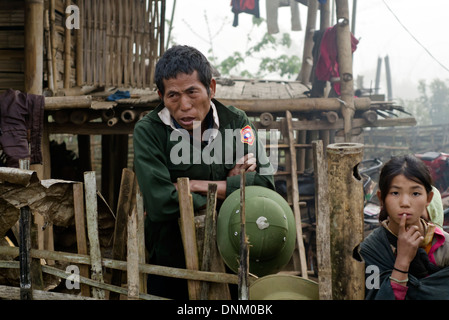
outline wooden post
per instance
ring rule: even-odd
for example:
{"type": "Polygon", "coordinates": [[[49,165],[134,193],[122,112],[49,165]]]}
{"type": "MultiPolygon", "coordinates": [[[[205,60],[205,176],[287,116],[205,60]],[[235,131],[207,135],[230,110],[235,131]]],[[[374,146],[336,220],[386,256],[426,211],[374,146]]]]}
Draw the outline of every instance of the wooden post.
{"type": "Polygon", "coordinates": [[[139,278],[139,256],[138,231],[138,222],[136,202],[136,188],[137,182],[133,173],[134,179],[132,197],[130,208],[127,221],[127,274],[128,296],[128,300],[138,300],[139,298],[140,281],[139,278]]]}
{"type": "MultiPolygon", "coordinates": [[[[98,219],[97,192],[95,175],[95,171],[84,172],[85,192],[88,235],[90,247],[91,269],[91,278],[96,281],[103,282],[103,276],[99,238],[98,233],[98,219]]],[[[92,293],[94,298],[101,299],[105,299],[105,293],[102,289],[92,288],[92,293]]]]}
{"type": "Polygon", "coordinates": [[[249,300],[249,285],[248,281],[249,269],[249,252],[248,239],[246,235],[246,225],[245,202],[245,191],[246,179],[245,170],[242,169],[240,173],[241,177],[240,190],[240,223],[241,227],[240,236],[240,262],[238,270],[238,296],[239,300],[249,300]]]}
{"type": "MultiPolygon", "coordinates": [[[[113,259],[118,260],[125,260],[126,256],[126,246],[127,234],[128,216],[132,209],[134,182],[134,178],[135,176],[132,170],[125,168],[122,171],[119,196],[118,200],[113,242],[112,255],[113,259]]],[[[111,277],[111,285],[121,286],[122,282],[122,271],[113,269],[111,277]]],[[[119,294],[110,292],[109,300],[119,300],[120,296],[119,294]]]]}
{"type": "MultiPolygon", "coordinates": [[[[65,27],[65,32],[64,37],[65,35],[64,44],[64,80],[63,84],[64,88],[70,88],[71,70],[71,41],[72,43],[71,29],[65,27]]],[[[65,0],[65,7],[67,7],[71,5],[71,0],[65,0]]],[[[70,13],[65,13],[65,18],[67,19],[70,15],[70,13]]]]}
{"type": "MultiPolygon", "coordinates": [[[[146,262],[145,257],[146,253],[145,242],[145,233],[144,229],[145,223],[145,215],[144,208],[143,197],[140,191],[137,181],[135,181],[136,191],[136,197],[137,219],[137,233],[139,256],[139,264],[145,264],[146,262]]],[[[140,292],[147,293],[147,275],[144,273],[140,273],[140,292]]]]}
{"type": "Polygon", "coordinates": [[[25,90],[27,93],[42,94],[43,78],[43,39],[44,33],[43,29],[44,23],[44,0],[26,0],[25,3],[25,77],[25,90]]]}
{"type": "MultiPolygon", "coordinates": [[[[217,215],[216,211],[217,195],[217,184],[211,182],[208,186],[206,213],[204,225],[204,234],[202,258],[201,271],[214,272],[226,272],[225,266],[217,247],[216,240],[216,221],[217,215]]],[[[201,291],[201,300],[230,300],[231,298],[228,284],[226,283],[202,282],[201,291]]]]}
{"type": "Polygon", "coordinates": [[[340,77],[342,106],[341,110],[344,120],[344,126],[345,142],[351,142],[352,120],[355,112],[354,99],[353,77],[352,70],[352,57],[351,36],[349,28],[349,13],[348,0],[336,0],[337,16],[337,42],[338,60],[340,77]]]}
{"type": "Polygon", "coordinates": [[[329,194],[330,214],[330,235],[331,255],[333,300],[351,300],[364,299],[365,270],[364,265],[353,258],[353,250],[363,239],[364,224],[363,215],[363,206],[364,200],[362,180],[358,173],[357,168],[363,157],[363,145],[356,143],[338,143],[327,146],[329,194]]]}
{"type": "Polygon", "coordinates": [[[317,141],[312,141],[314,160],[315,197],[315,208],[317,223],[316,235],[317,251],[318,276],[319,292],[319,300],[332,300],[332,269],[331,260],[330,235],[329,196],[327,174],[327,164],[324,157],[323,141],[319,140],[317,141]]]}
{"type": "MultiPolygon", "coordinates": [[[[31,257],[30,253],[32,244],[31,241],[31,231],[32,217],[30,209],[28,206],[23,206],[25,207],[20,208],[19,225],[19,232],[20,238],[19,242],[20,262],[20,300],[33,300],[33,294],[31,268],[31,257]]],[[[20,169],[28,169],[29,165],[29,161],[24,162],[23,160],[20,160],[20,169]]]]}
{"type": "Polygon", "coordinates": [[[313,46],[313,37],[316,27],[317,12],[318,6],[318,1],[309,1],[308,8],[307,23],[305,32],[305,36],[303,53],[303,57],[301,69],[300,73],[297,80],[301,81],[302,83],[306,85],[310,83],[310,76],[313,65],[313,56],[312,52],[313,46]]]}
{"type": "Polygon", "coordinates": [[[300,212],[299,197],[299,191],[297,171],[296,152],[296,148],[294,145],[294,136],[292,122],[292,116],[290,111],[286,111],[286,116],[288,131],[289,144],[291,163],[291,169],[292,191],[292,201],[294,216],[295,216],[297,235],[297,241],[300,258],[301,270],[301,276],[306,279],[308,279],[307,264],[303,239],[302,230],[302,221],[300,212]]]}
{"type": "MultiPolygon", "coordinates": [[[[197,245],[194,219],[194,215],[192,197],[190,193],[189,180],[188,178],[177,178],[180,213],[180,224],[186,263],[186,269],[199,270],[199,262],[197,245]]],[[[200,281],[190,280],[188,282],[189,300],[198,300],[200,297],[200,281]]]]}
{"type": "MultiPolygon", "coordinates": [[[[208,187],[207,199],[206,212],[204,232],[203,253],[202,260],[201,271],[210,271],[211,253],[211,248],[214,244],[215,239],[213,234],[214,228],[213,226],[215,222],[215,212],[217,196],[217,184],[209,184],[208,187]]],[[[201,292],[201,300],[207,300],[209,293],[209,282],[203,282],[201,292]]]]}
{"type": "MultiPolygon", "coordinates": [[[[88,250],[86,234],[86,229],[84,200],[83,183],[75,183],[73,186],[74,212],[77,243],[77,248],[78,254],[88,255],[88,250]]],[[[89,276],[89,270],[87,265],[82,264],[79,266],[80,272],[80,276],[88,278],[89,276]]],[[[90,291],[88,286],[84,284],[81,284],[81,295],[83,296],[90,297],[90,291]]]]}

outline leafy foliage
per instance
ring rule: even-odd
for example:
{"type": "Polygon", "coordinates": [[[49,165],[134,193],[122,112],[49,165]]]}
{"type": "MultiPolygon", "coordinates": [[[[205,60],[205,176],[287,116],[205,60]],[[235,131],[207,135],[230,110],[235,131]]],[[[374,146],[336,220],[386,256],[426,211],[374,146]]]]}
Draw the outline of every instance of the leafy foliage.
{"type": "MultiPolygon", "coordinates": [[[[301,66],[301,62],[298,56],[294,55],[288,55],[285,53],[292,45],[290,34],[286,33],[279,35],[273,35],[266,33],[259,39],[254,42],[250,34],[246,35],[250,46],[244,53],[236,51],[230,56],[220,62],[216,61],[215,57],[210,57],[211,62],[214,63],[217,69],[222,76],[238,76],[248,78],[263,78],[269,75],[276,75],[290,79],[293,77],[296,78],[301,66]],[[257,72],[251,72],[245,68],[247,62],[250,58],[260,60],[257,72]],[[275,53],[282,53],[279,55],[267,54],[271,51],[275,53]]],[[[263,22],[263,18],[253,18],[253,25],[257,27],[263,22]]]]}

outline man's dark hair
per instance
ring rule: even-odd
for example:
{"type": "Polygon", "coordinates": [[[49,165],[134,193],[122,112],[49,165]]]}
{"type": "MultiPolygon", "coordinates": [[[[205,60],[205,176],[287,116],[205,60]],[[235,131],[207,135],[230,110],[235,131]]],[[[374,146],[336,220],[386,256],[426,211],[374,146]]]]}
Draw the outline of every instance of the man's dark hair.
{"type": "Polygon", "coordinates": [[[158,90],[164,95],[164,89],[163,79],[169,79],[176,78],[179,73],[192,74],[195,70],[197,72],[199,80],[206,88],[209,95],[210,93],[210,85],[212,78],[212,73],[210,64],[205,56],[199,51],[193,47],[182,45],[176,45],[167,50],[159,60],[156,65],[155,72],[155,80],[158,90]]]}

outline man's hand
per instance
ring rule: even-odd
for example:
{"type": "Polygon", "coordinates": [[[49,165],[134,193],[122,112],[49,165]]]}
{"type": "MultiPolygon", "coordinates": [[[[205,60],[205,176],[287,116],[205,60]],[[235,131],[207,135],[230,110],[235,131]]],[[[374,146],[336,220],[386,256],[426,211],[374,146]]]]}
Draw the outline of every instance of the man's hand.
{"type": "Polygon", "coordinates": [[[257,166],[256,162],[256,158],[255,158],[253,153],[248,153],[236,162],[236,164],[233,169],[229,170],[228,177],[232,176],[239,175],[241,170],[244,169],[246,173],[247,172],[251,172],[255,171],[257,166]]]}

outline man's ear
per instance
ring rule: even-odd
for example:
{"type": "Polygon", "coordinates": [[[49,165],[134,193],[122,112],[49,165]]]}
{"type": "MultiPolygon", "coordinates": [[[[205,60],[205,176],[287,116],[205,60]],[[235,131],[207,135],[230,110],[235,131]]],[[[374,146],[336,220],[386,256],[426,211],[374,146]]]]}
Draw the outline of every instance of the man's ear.
{"type": "Polygon", "coordinates": [[[157,90],[157,92],[161,100],[163,100],[163,96],[160,90],[157,90]]]}
{"type": "Polygon", "coordinates": [[[210,97],[211,99],[215,97],[216,89],[216,81],[213,77],[211,80],[210,87],[210,97]]]}

